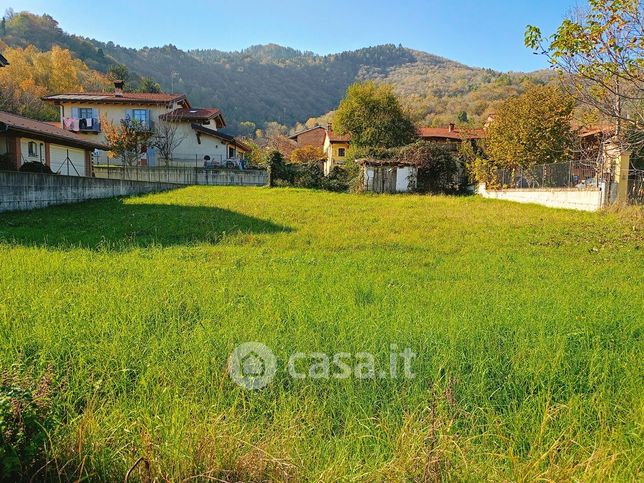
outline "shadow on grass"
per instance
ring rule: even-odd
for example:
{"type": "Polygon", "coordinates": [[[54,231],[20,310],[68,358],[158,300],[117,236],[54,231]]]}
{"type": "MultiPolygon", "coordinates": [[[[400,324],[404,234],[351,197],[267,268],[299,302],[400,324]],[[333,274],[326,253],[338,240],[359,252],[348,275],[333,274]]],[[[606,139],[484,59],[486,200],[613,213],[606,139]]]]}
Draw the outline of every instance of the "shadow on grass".
{"type": "Polygon", "coordinates": [[[36,245],[59,248],[78,246],[91,249],[123,249],[135,246],[144,247],[155,245],[170,246],[194,243],[218,243],[228,236],[242,233],[249,234],[264,234],[290,232],[291,228],[225,209],[213,207],[155,204],[137,204],[125,203],[123,198],[91,201],[75,205],[57,206],[26,212],[0,213],[0,242],[14,243],[29,246],[36,245]]]}

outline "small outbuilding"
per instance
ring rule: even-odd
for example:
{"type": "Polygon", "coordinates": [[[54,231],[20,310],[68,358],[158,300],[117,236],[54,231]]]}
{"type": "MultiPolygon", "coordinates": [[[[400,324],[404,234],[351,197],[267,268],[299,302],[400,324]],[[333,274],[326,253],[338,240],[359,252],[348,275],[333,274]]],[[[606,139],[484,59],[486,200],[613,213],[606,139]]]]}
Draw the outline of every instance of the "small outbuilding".
{"type": "Polygon", "coordinates": [[[364,158],[355,161],[362,167],[363,173],[363,186],[365,191],[379,193],[402,193],[414,191],[417,186],[417,177],[418,171],[417,167],[414,163],[393,159],[387,159],[381,160],[369,158],[364,158]]]}

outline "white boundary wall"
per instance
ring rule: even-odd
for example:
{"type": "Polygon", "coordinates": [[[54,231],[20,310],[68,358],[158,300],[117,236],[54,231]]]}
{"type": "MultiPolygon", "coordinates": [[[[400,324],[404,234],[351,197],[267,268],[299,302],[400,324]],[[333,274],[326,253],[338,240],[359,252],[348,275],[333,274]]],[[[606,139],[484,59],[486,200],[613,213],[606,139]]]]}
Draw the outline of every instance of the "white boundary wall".
{"type": "Polygon", "coordinates": [[[520,189],[486,190],[485,184],[480,184],[477,189],[477,193],[485,198],[489,198],[524,203],[533,203],[554,208],[562,208],[586,211],[597,211],[603,206],[603,192],[602,188],[592,189],[560,188],[552,189],[520,189]]]}

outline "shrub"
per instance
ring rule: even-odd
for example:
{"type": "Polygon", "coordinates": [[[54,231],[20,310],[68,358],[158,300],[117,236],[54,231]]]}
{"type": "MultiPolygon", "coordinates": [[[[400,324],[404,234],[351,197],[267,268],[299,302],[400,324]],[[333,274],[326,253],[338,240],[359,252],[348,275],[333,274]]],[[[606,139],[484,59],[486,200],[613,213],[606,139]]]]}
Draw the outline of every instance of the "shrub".
{"type": "Polygon", "coordinates": [[[461,163],[454,153],[444,146],[435,143],[420,141],[400,148],[395,158],[416,165],[418,170],[417,181],[417,190],[421,192],[440,193],[448,194],[461,191],[465,188],[460,175],[460,167],[461,163]]]}
{"type": "Polygon", "coordinates": [[[48,430],[52,425],[52,408],[54,380],[53,368],[49,367],[40,379],[35,379],[21,367],[17,365],[0,374],[0,473],[3,479],[24,479],[42,466],[44,449],[48,430]]]}
{"type": "Polygon", "coordinates": [[[16,167],[14,162],[11,159],[8,154],[4,154],[0,155],[0,171],[16,171],[16,167]]]}
{"type": "Polygon", "coordinates": [[[25,163],[20,167],[19,171],[23,172],[40,173],[52,174],[50,167],[42,163],[33,161],[35,162],[29,162],[25,163]]]}

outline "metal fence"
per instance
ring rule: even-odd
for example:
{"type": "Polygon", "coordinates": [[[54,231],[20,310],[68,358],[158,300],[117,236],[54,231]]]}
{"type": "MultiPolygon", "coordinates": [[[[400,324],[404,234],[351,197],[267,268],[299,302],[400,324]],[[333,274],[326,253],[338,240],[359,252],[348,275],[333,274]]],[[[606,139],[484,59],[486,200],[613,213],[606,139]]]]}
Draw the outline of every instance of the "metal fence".
{"type": "Polygon", "coordinates": [[[632,169],[629,171],[628,186],[628,204],[637,204],[639,205],[644,204],[644,170],[638,169],[632,169]]]}
{"type": "Polygon", "coordinates": [[[568,161],[556,163],[544,164],[525,168],[502,169],[496,170],[494,182],[502,189],[574,188],[580,189],[591,188],[597,188],[603,180],[600,170],[595,161],[568,161]]]}
{"type": "MultiPolygon", "coordinates": [[[[206,155],[194,154],[196,155],[189,155],[175,156],[171,159],[166,160],[158,156],[136,162],[136,166],[140,167],[144,166],[158,168],[215,168],[244,169],[248,164],[246,160],[241,157],[227,157],[220,154],[206,155]]],[[[109,158],[106,153],[94,154],[92,159],[94,166],[125,166],[128,165],[118,158],[109,158]]]]}

